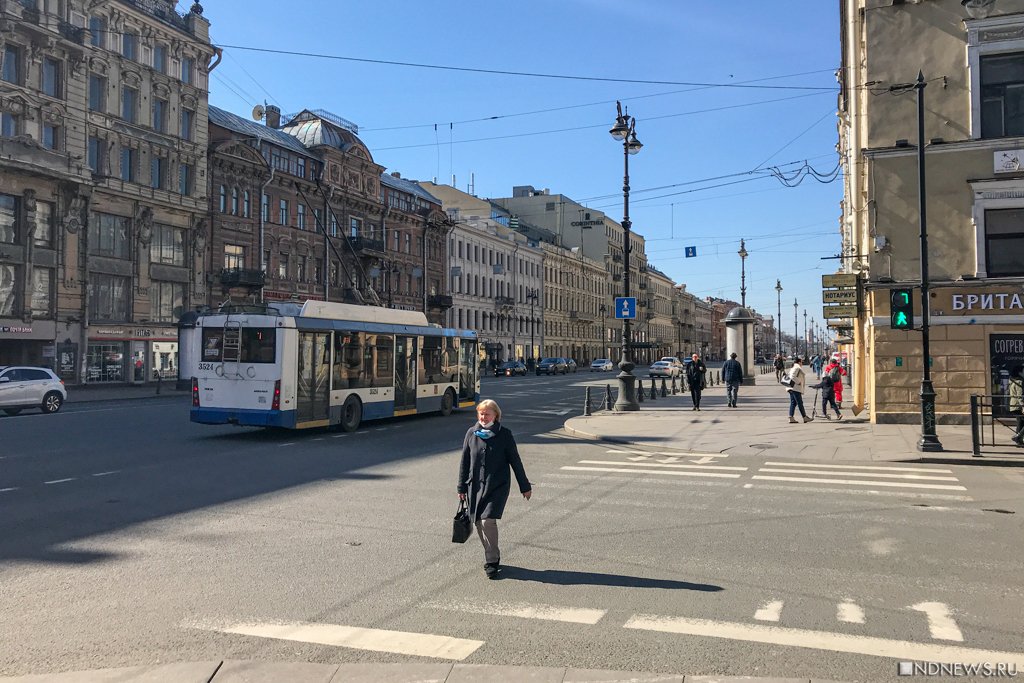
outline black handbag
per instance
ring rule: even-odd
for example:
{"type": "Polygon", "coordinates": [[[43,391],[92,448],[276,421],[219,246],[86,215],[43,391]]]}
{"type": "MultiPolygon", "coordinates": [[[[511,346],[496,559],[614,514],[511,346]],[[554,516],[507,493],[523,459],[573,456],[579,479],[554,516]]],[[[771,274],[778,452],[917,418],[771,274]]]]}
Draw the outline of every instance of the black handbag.
{"type": "Polygon", "coordinates": [[[452,543],[465,543],[471,535],[472,527],[472,522],[466,505],[466,501],[460,500],[459,507],[456,514],[453,519],[452,538],[452,543]]]}

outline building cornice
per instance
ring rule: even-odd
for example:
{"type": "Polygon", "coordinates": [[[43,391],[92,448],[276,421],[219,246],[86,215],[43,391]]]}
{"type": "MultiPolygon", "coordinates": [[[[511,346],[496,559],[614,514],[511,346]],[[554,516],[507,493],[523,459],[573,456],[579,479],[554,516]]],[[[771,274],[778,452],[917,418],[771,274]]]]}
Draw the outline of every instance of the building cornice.
{"type": "MultiPolygon", "coordinates": [[[[986,151],[992,152],[1024,148],[1024,137],[1004,137],[1000,138],[972,139],[959,141],[930,144],[926,147],[926,154],[936,154],[957,152],[986,151]]],[[[899,157],[907,157],[916,156],[917,152],[916,144],[904,147],[867,148],[860,150],[863,155],[870,158],[899,157]]]]}

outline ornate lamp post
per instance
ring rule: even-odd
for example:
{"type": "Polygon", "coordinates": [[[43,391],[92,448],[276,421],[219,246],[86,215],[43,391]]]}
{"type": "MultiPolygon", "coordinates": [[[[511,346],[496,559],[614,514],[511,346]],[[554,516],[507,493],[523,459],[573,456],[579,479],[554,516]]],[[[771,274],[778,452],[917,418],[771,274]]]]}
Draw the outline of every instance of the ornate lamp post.
{"type": "Polygon", "coordinates": [[[745,260],[749,253],[745,249],[745,243],[743,239],[741,239],[741,244],[738,253],[741,259],[741,306],[745,308],[745,296],[746,292],[745,283],[745,260]]]}
{"type": "Polygon", "coordinates": [[[799,354],[799,334],[798,330],[799,316],[797,299],[795,297],[794,302],[794,328],[793,351],[793,355],[796,356],[799,354]]]}
{"type": "Polygon", "coordinates": [[[535,364],[534,351],[534,336],[535,330],[534,305],[539,301],[538,292],[536,288],[527,289],[525,298],[530,303],[530,351],[528,355],[528,365],[531,370],[535,364]]]}
{"type": "MultiPolygon", "coordinates": [[[[623,183],[624,209],[622,224],[624,232],[623,248],[624,256],[623,297],[630,297],[630,270],[631,258],[630,235],[631,222],[629,218],[629,156],[638,153],[642,146],[635,133],[635,118],[623,113],[621,103],[617,102],[617,120],[610,133],[614,139],[623,143],[624,157],[624,179],[623,183]]],[[[630,373],[636,365],[632,362],[630,326],[631,321],[626,317],[623,321],[623,332],[619,367],[621,371],[617,378],[619,383],[619,393],[613,409],[617,411],[635,411],[639,410],[635,386],[635,377],[630,373]]]]}
{"type": "Polygon", "coordinates": [[[779,354],[783,353],[782,343],[781,302],[781,293],[784,289],[781,285],[781,281],[777,279],[777,283],[774,289],[777,291],[778,303],[778,320],[776,324],[778,339],[778,346],[777,353],[779,354]]]}
{"type": "Polygon", "coordinates": [[[804,357],[808,356],[808,341],[807,318],[807,313],[806,308],[803,313],[804,323],[804,357]]]}

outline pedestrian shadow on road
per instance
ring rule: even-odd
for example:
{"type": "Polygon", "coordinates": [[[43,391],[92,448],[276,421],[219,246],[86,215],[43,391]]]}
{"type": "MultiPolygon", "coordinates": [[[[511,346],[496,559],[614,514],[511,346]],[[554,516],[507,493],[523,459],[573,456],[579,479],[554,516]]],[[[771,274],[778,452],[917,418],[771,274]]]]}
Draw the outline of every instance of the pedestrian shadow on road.
{"type": "Polygon", "coordinates": [[[687,590],[703,592],[718,592],[724,590],[721,586],[663,579],[656,579],[621,575],[549,569],[538,570],[506,565],[502,565],[502,578],[508,580],[532,581],[557,585],[586,585],[633,588],[655,588],[677,590],[687,590]]]}

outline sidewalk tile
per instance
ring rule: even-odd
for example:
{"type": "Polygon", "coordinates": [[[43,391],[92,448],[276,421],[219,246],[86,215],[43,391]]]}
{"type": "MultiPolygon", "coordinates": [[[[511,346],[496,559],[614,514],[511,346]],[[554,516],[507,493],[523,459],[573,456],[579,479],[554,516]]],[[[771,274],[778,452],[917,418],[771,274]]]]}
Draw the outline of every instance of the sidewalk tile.
{"type": "Polygon", "coordinates": [[[321,664],[298,662],[279,662],[235,661],[227,660],[213,678],[211,683],[280,683],[286,681],[290,683],[330,683],[340,666],[336,664],[321,664]]]}
{"type": "Polygon", "coordinates": [[[453,669],[453,664],[381,664],[358,663],[354,664],[341,664],[330,683],[377,683],[384,680],[390,683],[444,683],[453,669]]]}
{"type": "Polygon", "coordinates": [[[185,662],[151,666],[145,666],[72,672],[51,674],[38,674],[6,678],[0,678],[0,683],[208,683],[220,664],[220,661],[202,661],[200,662],[185,662]]]}
{"type": "Polygon", "coordinates": [[[448,678],[446,683],[561,683],[564,677],[565,669],[548,667],[499,666],[486,665],[455,664],[448,678]]]}
{"type": "Polygon", "coordinates": [[[563,683],[684,683],[682,675],[661,674],[638,672],[625,672],[590,669],[584,669],[568,668],[563,679],[563,683]]]}

